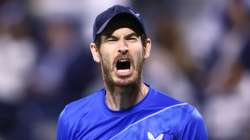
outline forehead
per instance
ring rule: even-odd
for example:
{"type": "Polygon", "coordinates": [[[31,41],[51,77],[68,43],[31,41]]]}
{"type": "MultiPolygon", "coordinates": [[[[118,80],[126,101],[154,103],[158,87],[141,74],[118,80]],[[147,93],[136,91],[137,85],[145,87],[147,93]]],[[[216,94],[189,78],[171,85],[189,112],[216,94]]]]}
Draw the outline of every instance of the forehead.
{"type": "Polygon", "coordinates": [[[135,33],[136,32],[131,29],[126,27],[122,27],[124,28],[121,28],[114,30],[115,31],[111,34],[114,36],[118,36],[123,35],[124,36],[128,35],[135,34],[135,33]]]}
{"type": "Polygon", "coordinates": [[[126,27],[122,27],[122,28],[117,29],[112,32],[113,33],[105,34],[101,35],[101,40],[106,39],[110,37],[116,37],[118,38],[123,37],[134,36],[132,35],[137,36],[138,36],[135,31],[131,29],[126,27]]]}

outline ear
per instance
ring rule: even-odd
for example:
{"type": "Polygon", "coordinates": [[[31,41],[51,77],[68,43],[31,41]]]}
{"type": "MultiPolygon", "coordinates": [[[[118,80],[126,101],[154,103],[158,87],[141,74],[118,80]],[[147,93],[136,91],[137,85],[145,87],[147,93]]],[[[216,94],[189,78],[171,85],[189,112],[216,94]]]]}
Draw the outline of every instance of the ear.
{"type": "Polygon", "coordinates": [[[96,63],[100,63],[100,56],[99,51],[95,43],[91,42],[93,43],[90,43],[89,48],[90,46],[91,53],[93,58],[96,63]]]}
{"type": "Polygon", "coordinates": [[[147,37],[146,44],[144,47],[145,54],[144,55],[144,59],[146,59],[150,56],[151,48],[151,40],[148,38],[147,37]]]}

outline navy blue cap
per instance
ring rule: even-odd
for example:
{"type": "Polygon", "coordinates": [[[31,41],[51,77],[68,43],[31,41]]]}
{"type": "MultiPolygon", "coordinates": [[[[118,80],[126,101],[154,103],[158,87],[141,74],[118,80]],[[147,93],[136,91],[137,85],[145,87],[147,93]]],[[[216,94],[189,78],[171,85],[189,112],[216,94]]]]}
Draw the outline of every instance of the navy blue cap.
{"type": "Polygon", "coordinates": [[[143,19],[139,13],[130,7],[123,6],[119,5],[114,5],[98,15],[95,20],[93,28],[93,40],[95,40],[97,35],[102,33],[109,23],[113,18],[118,16],[122,14],[126,14],[130,16],[139,23],[140,28],[144,31],[142,32],[146,34],[143,19]]]}

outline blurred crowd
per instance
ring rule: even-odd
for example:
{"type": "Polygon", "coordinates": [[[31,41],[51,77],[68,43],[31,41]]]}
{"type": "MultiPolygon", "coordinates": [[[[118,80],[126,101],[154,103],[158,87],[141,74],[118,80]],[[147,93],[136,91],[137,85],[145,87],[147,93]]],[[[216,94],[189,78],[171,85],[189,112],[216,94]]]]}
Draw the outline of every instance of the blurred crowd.
{"type": "Polygon", "coordinates": [[[250,0],[159,0],[155,1],[149,0],[137,0],[129,1],[123,0],[93,1],[83,0],[0,0],[0,140],[54,140],[55,136],[57,119],[60,112],[67,103],[85,96],[103,86],[99,67],[92,59],[88,46],[92,39],[92,27],[95,16],[105,9],[115,4],[119,4],[131,6],[138,10],[144,17],[148,33],[153,43],[151,58],[147,60],[144,69],[144,78],[146,82],[180,100],[188,102],[197,107],[204,117],[208,128],[209,140],[248,140],[250,136],[250,29],[250,0]]]}

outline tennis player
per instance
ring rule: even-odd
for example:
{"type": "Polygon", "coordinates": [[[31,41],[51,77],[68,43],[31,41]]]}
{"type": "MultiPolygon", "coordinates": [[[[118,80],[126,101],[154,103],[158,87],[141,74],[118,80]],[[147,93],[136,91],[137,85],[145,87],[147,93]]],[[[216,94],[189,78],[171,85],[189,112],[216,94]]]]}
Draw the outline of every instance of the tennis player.
{"type": "Polygon", "coordinates": [[[87,97],[80,99],[69,104],[65,107],[60,116],[58,121],[57,140],[138,140],[207,140],[207,133],[203,118],[194,106],[186,103],[179,101],[156,89],[143,81],[142,72],[144,61],[150,57],[151,41],[147,36],[142,16],[132,8],[118,5],[114,5],[97,16],[93,28],[93,42],[89,45],[94,61],[100,64],[104,86],[104,88],[99,90],[87,97]]]}

